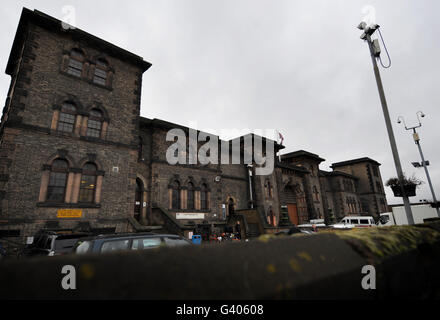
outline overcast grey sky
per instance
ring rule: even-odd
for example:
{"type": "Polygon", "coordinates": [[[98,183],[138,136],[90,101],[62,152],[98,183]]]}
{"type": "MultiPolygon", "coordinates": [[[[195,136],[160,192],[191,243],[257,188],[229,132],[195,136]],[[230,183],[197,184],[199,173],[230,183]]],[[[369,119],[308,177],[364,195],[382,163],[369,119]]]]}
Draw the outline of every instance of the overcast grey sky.
{"type": "MultiPolygon", "coordinates": [[[[11,1],[2,3],[0,15],[0,67],[5,70],[22,8],[36,9],[63,20],[62,6],[71,5],[75,8],[75,26],[141,56],[154,65],[143,75],[142,116],[162,119],[184,125],[197,121],[199,128],[226,129],[232,128],[277,129],[285,136],[286,152],[302,149],[315,153],[326,159],[320,169],[329,170],[330,163],[366,156],[382,162],[381,171],[384,180],[396,174],[367,45],[359,37],[361,33],[355,26],[366,16],[375,18],[381,29],[392,59],[392,67],[381,72],[402,164],[406,175],[414,174],[426,182],[424,170],[411,167],[410,161],[420,161],[419,154],[409,132],[395,122],[399,115],[404,116],[409,126],[417,123],[416,112],[421,109],[426,115],[420,133],[425,156],[431,163],[429,168],[436,192],[440,198],[440,153],[439,149],[440,103],[439,77],[440,65],[440,26],[439,22],[440,2],[434,0],[406,1],[375,1],[211,0],[79,1],[11,1]]],[[[3,73],[0,77],[0,100],[5,102],[10,77],[3,73]]],[[[431,199],[428,184],[424,183],[413,200],[431,199]]],[[[386,188],[388,203],[395,203],[400,201],[386,188]]]]}

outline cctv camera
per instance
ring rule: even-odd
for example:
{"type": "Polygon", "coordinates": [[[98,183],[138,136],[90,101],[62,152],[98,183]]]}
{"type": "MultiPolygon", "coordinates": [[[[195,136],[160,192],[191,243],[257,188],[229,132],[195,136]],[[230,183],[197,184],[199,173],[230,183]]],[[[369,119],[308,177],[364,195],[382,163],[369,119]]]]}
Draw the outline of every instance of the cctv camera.
{"type": "Polygon", "coordinates": [[[425,114],[423,113],[422,112],[421,117],[425,117],[425,114]]]}
{"type": "Polygon", "coordinates": [[[400,124],[401,122],[401,120],[398,120],[397,123],[400,124]]]}
{"type": "Polygon", "coordinates": [[[361,30],[364,30],[367,25],[366,22],[362,21],[358,26],[357,28],[361,30]]]}

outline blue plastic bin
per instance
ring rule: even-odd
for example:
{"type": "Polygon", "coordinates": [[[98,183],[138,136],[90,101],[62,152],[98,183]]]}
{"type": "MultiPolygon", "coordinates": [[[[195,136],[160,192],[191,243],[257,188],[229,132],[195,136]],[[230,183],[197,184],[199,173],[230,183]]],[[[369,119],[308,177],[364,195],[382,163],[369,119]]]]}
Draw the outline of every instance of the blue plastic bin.
{"type": "Polygon", "coordinates": [[[201,235],[194,235],[193,234],[192,239],[193,244],[198,245],[200,245],[202,241],[202,239],[201,235]]]}

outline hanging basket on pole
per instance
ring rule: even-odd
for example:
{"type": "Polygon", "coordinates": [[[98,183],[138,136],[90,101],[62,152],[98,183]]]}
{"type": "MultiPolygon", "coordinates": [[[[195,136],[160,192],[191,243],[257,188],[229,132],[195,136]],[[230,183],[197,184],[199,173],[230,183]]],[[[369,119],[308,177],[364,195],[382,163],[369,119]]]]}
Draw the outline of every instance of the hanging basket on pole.
{"type": "Polygon", "coordinates": [[[422,182],[414,176],[408,178],[404,176],[403,177],[403,192],[398,178],[391,178],[387,181],[385,185],[391,187],[395,197],[404,197],[405,194],[408,197],[412,197],[416,196],[416,189],[422,182]]]}
{"type": "MultiPolygon", "coordinates": [[[[405,195],[409,197],[413,197],[416,196],[416,189],[417,185],[413,184],[409,185],[404,185],[404,189],[405,195]]],[[[391,186],[391,188],[393,192],[395,197],[403,197],[402,190],[399,184],[394,186],[391,186]]]]}

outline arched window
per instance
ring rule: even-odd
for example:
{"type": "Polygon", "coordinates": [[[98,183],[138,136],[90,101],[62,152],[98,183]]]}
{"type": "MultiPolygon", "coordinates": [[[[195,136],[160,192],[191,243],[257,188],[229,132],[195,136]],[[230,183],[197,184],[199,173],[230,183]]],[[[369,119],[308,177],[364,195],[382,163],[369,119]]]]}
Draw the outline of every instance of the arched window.
{"type": "Polygon", "coordinates": [[[83,52],[81,50],[77,49],[73,49],[70,54],[69,62],[68,66],[67,73],[78,77],[81,77],[83,68],[84,56],[83,52]]]}
{"type": "Polygon", "coordinates": [[[89,114],[89,118],[87,124],[87,136],[99,138],[101,135],[102,125],[103,115],[101,111],[97,109],[92,109],[89,114]]]}
{"type": "Polygon", "coordinates": [[[95,199],[95,195],[97,175],[97,168],[95,164],[88,162],[83,166],[81,180],[79,196],[79,202],[86,203],[93,203],[95,199]]]}
{"type": "Polygon", "coordinates": [[[195,192],[194,191],[194,187],[193,183],[189,182],[188,184],[187,195],[187,209],[192,210],[196,209],[195,208],[195,200],[194,196],[195,192]]]}
{"type": "Polygon", "coordinates": [[[179,209],[181,208],[180,203],[180,184],[176,179],[171,185],[171,208],[174,209],[179,209]]]}
{"type": "Polygon", "coordinates": [[[93,80],[94,83],[105,86],[107,81],[107,78],[108,64],[105,60],[101,59],[98,59],[96,65],[93,80]]]}
{"type": "Polygon", "coordinates": [[[206,184],[202,184],[200,194],[201,206],[201,210],[207,210],[209,209],[208,198],[208,188],[206,184]]]}
{"type": "Polygon", "coordinates": [[[47,190],[47,196],[46,201],[51,202],[64,202],[67,182],[68,168],[68,162],[63,159],[56,159],[52,164],[49,178],[49,182],[47,190]]]}
{"type": "Polygon", "coordinates": [[[270,207],[267,212],[267,220],[268,224],[272,226],[276,226],[276,218],[273,211],[271,207],[270,207]]]}
{"type": "Polygon", "coordinates": [[[72,104],[68,102],[63,103],[59,116],[58,125],[57,131],[72,133],[74,128],[76,116],[76,107],[72,104]]]}

